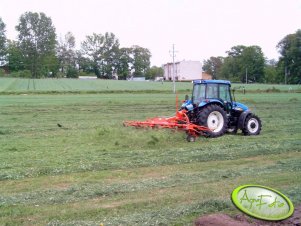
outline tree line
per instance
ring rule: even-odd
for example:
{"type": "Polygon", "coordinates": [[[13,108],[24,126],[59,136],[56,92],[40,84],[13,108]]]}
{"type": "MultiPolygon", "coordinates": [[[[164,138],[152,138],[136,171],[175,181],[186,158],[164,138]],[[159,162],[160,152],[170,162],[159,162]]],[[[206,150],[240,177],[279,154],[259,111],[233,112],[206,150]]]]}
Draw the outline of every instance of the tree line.
{"type": "MultiPolygon", "coordinates": [[[[65,77],[74,78],[80,75],[95,75],[99,78],[110,79],[116,78],[121,79],[144,76],[149,79],[153,79],[157,76],[163,76],[163,68],[154,66],[150,67],[151,52],[146,48],[136,45],[129,47],[120,47],[119,39],[112,33],[99,34],[95,33],[88,35],[84,41],[80,43],[80,49],[76,49],[75,38],[73,34],[69,32],[63,37],[58,39],[56,33],[52,20],[43,13],[26,12],[20,16],[19,22],[15,28],[18,33],[17,40],[7,40],[5,32],[5,25],[0,16],[0,66],[4,66],[10,73],[16,76],[37,78],[48,77],[65,77]]],[[[203,62],[203,70],[213,76],[213,79],[226,79],[236,82],[292,83],[291,84],[301,83],[301,30],[297,30],[295,33],[287,35],[280,41],[276,47],[280,54],[279,60],[267,60],[264,55],[260,46],[247,46],[241,45],[233,46],[227,53],[227,57],[217,56],[213,56],[203,62]]],[[[3,74],[3,69],[0,69],[0,75],[3,74]]]]}
{"type": "Polygon", "coordinates": [[[301,30],[297,30],[295,33],[285,36],[276,46],[280,54],[279,60],[266,60],[260,46],[250,46],[238,45],[231,48],[227,53],[227,57],[213,56],[208,59],[203,61],[203,70],[212,75],[214,79],[227,79],[236,82],[249,82],[272,83],[299,84],[301,83],[301,30]]]}
{"type": "Polygon", "coordinates": [[[8,71],[16,76],[37,78],[48,77],[65,77],[74,78],[80,75],[88,75],[95,74],[98,78],[109,79],[116,78],[117,74],[119,79],[125,79],[129,77],[138,77],[145,76],[149,78],[154,78],[158,74],[163,75],[162,68],[154,67],[150,68],[150,64],[151,52],[146,48],[137,45],[127,48],[121,47],[118,38],[112,33],[99,34],[95,33],[87,36],[85,40],[81,43],[79,51],[76,49],[75,36],[69,31],[63,38],[57,39],[55,28],[50,17],[48,17],[43,13],[26,12],[20,16],[18,25],[15,28],[18,34],[17,40],[7,40],[5,32],[5,24],[0,17],[0,64],[5,65],[8,71]]]}

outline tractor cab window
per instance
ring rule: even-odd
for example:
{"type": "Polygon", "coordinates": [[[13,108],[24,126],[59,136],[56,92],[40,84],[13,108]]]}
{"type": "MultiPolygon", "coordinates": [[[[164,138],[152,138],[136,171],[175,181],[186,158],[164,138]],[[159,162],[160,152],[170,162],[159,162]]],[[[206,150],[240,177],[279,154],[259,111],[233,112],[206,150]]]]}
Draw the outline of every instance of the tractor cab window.
{"type": "Polygon", "coordinates": [[[213,99],[219,98],[218,95],[218,84],[207,84],[206,98],[215,98],[213,99]]]}
{"type": "Polygon", "coordinates": [[[195,84],[193,90],[193,97],[192,95],[193,104],[194,104],[198,105],[201,101],[205,99],[205,90],[206,86],[203,84],[195,84]]]}
{"type": "Polygon", "coordinates": [[[224,85],[220,84],[219,87],[219,98],[223,100],[224,101],[231,102],[230,90],[230,86],[228,85],[224,85]]]}

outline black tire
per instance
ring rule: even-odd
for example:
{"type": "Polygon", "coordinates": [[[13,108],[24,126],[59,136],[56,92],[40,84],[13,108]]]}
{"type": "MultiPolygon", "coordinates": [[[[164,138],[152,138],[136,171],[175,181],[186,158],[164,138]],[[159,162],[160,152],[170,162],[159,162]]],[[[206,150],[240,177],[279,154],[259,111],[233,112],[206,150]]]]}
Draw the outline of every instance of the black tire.
{"type": "Polygon", "coordinates": [[[191,135],[188,135],[186,139],[188,142],[195,142],[196,141],[196,137],[191,135]]]}
{"type": "Polygon", "coordinates": [[[261,130],[262,125],[261,121],[259,117],[253,114],[250,114],[246,117],[242,131],[244,135],[259,135],[261,130]]]}
{"type": "Polygon", "coordinates": [[[197,117],[197,121],[199,125],[207,127],[213,131],[208,131],[208,137],[216,137],[221,136],[225,133],[227,129],[228,119],[225,110],[221,107],[218,105],[212,104],[204,107],[199,112],[197,117]]]}

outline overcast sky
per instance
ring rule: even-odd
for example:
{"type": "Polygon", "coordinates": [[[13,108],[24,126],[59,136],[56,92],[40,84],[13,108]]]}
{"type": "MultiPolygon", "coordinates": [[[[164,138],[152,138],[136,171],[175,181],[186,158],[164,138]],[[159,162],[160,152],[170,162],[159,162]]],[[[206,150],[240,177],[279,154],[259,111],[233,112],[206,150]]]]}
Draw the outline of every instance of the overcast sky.
{"type": "Polygon", "coordinates": [[[51,18],[56,30],[58,37],[63,36],[70,30],[75,36],[78,48],[86,36],[95,33],[113,32],[120,41],[122,47],[129,47],[133,45],[139,45],[148,49],[152,52],[151,64],[159,66],[164,63],[172,61],[170,52],[174,43],[177,51],[175,60],[198,60],[202,61],[212,56],[226,56],[225,52],[235,45],[259,45],[267,58],[278,58],[276,47],[277,43],[288,34],[294,33],[301,28],[301,0],[59,0],[0,0],[0,16],[6,25],[7,37],[15,40],[17,35],[15,28],[21,15],[26,11],[37,12],[43,12],[51,18]]]}

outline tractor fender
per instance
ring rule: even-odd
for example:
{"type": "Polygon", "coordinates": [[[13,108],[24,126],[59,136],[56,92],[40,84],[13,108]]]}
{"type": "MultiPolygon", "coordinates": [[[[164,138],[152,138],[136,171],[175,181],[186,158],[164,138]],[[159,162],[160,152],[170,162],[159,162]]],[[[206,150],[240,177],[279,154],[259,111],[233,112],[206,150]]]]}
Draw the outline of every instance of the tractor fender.
{"type": "Polygon", "coordinates": [[[252,114],[251,111],[247,110],[243,112],[242,112],[238,120],[237,128],[239,129],[243,129],[245,121],[245,120],[249,114],[252,114]]]}
{"type": "Polygon", "coordinates": [[[209,100],[204,100],[201,102],[200,103],[198,106],[200,108],[206,106],[210,104],[215,104],[220,105],[223,109],[224,107],[223,102],[219,100],[216,99],[212,100],[207,99],[209,100]]]}

